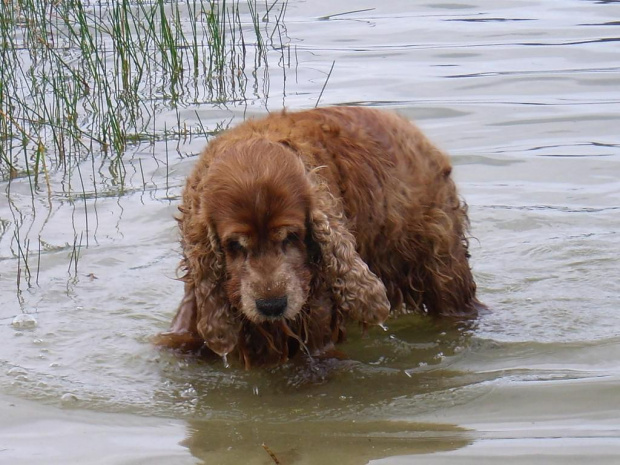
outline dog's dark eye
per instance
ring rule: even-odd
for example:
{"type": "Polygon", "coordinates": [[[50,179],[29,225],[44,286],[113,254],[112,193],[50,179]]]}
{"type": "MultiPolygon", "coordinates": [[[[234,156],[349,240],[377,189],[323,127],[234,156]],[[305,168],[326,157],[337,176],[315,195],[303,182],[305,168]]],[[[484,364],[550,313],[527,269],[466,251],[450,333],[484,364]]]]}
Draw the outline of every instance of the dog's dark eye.
{"type": "Polygon", "coordinates": [[[226,244],[226,249],[228,253],[232,255],[236,255],[241,253],[245,253],[245,249],[238,240],[229,240],[226,244]]]}
{"type": "Polygon", "coordinates": [[[299,241],[299,237],[297,233],[291,233],[293,232],[289,233],[288,234],[284,240],[283,243],[284,246],[297,243],[299,241]]]}

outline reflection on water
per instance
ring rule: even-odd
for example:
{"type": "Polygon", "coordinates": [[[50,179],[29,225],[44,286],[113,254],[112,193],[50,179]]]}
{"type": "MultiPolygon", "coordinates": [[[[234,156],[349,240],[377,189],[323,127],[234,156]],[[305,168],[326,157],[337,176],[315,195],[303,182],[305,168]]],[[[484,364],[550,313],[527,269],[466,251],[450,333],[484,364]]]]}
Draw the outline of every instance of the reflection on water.
{"type": "Polygon", "coordinates": [[[408,423],[401,421],[368,421],[354,422],[337,420],[323,421],[297,421],[289,419],[286,423],[249,421],[240,424],[222,421],[191,421],[189,425],[189,437],[184,442],[193,455],[209,463],[239,463],[260,464],[269,463],[269,450],[273,453],[280,463],[338,463],[344,465],[366,463],[370,460],[396,455],[432,453],[457,449],[466,446],[471,441],[466,430],[450,425],[408,423]],[[266,453],[259,455],[260,448],[266,448],[266,453]]]}
{"type": "MultiPolygon", "coordinates": [[[[270,56],[269,95],[248,94],[247,109],[229,101],[226,106],[190,105],[178,110],[181,120],[196,121],[197,113],[205,127],[225,126],[272,109],[313,107],[334,61],[334,68],[320,103],[393,107],[417,122],[434,140],[453,155],[456,179],[471,208],[473,264],[482,300],[492,308],[474,327],[460,327],[411,315],[388,322],[387,333],[376,327],[365,339],[353,326],[341,360],[299,360],[278,368],[245,372],[234,359],[227,369],[222,362],[181,358],[152,348],[150,337],[166,328],[183,291],[174,277],[180,252],[173,217],[184,180],[205,140],[203,136],[176,141],[144,141],[118,167],[96,157],[50,177],[50,189],[32,190],[27,177],[3,183],[0,207],[0,393],[58,407],[58,422],[79,409],[105,430],[101,412],[147,416],[182,421],[187,431],[178,455],[218,463],[273,463],[262,443],[284,463],[364,463],[376,459],[382,463],[480,463],[484,457],[515,463],[530,463],[518,448],[533,450],[548,463],[564,463],[559,450],[569,451],[576,460],[613,464],[620,452],[617,393],[620,388],[620,282],[617,263],[620,223],[620,154],[617,128],[620,120],[620,49],[616,46],[618,3],[569,0],[561,3],[481,0],[467,3],[349,2],[289,2],[285,20],[296,76],[280,72],[277,52],[270,56]],[[32,314],[36,325],[12,325],[16,315],[32,314]],[[378,459],[404,454],[422,454],[408,459],[378,459]]],[[[157,124],[177,121],[177,113],[163,111],[157,124]]],[[[36,411],[28,424],[36,431],[36,411]]]]}

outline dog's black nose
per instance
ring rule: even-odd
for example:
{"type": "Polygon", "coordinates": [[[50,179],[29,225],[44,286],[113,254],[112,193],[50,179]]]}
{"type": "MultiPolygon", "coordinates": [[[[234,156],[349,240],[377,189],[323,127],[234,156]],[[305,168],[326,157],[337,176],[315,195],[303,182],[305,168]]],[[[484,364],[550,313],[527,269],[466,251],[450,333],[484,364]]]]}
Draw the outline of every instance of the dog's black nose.
{"type": "Polygon", "coordinates": [[[262,299],[258,299],[255,301],[258,312],[264,316],[269,317],[280,317],[285,312],[287,305],[287,299],[286,295],[281,297],[262,299]]]}

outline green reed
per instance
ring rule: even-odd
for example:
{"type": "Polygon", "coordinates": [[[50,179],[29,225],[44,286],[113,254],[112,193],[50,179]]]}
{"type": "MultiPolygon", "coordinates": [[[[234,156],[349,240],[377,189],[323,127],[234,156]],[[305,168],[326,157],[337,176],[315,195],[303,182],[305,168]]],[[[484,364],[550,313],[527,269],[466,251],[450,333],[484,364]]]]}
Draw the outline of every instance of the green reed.
{"type": "Polygon", "coordinates": [[[176,127],[167,126],[164,133],[154,128],[157,111],[206,102],[218,103],[244,100],[247,81],[245,60],[250,50],[255,58],[254,68],[267,64],[265,41],[280,27],[286,7],[286,0],[276,0],[259,6],[255,0],[240,1],[192,0],[113,0],[109,2],[90,2],[86,0],[15,0],[0,3],[0,179],[28,176],[36,190],[46,169],[68,169],[76,162],[99,152],[110,159],[121,158],[130,143],[154,138],[180,138],[189,131],[201,132],[204,128],[190,128],[178,117],[176,127]],[[253,24],[243,27],[240,11],[247,7],[253,24]],[[270,23],[265,19],[271,14],[276,19],[270,23]]]}
{"type": "MultiPolygon", "coordinates": [[[[67,272],[76,279],[82,248],[88,248],[98,221],[91,199],[106,189],[82,170],[87,160],[94,171],[105,169],[118,195],[124,195],[127,174],[126,158],[146,141],[155,151],[155,142],[165,141],[166,189],[168,185],[168,144],[176,142],[177,151],[186,138],[196,136],[207,138],[224,127],[226,122],[207,128],[197,108],[190,124],[182,116],[184,109],[205,105],[236,104],[267,96],[267,53],[274,50],[284,55],[282,36],[286,0],[147,0],[0,0],[0,181],[4,186],[13,222],[0,218],[0,236],[12,234],[11,250],[17,262],[17,289],[19,298],[22,289],[38,283],[41,254],[48,246],[41,234],[51,213],[53,195],[62,195],[70,205],[82,204],[84,216],[82,229],[74,224],[67,272]],[[31,201],[14,200],[11,181],[20,177],[30,187],[31,201]],[[36,210],[41,207],[48,212],[38,233],[34,229],[36,210]],[[259,90],[259,67],[263,72],[263,90],[259,90]],[[177,116],[157,119],[161,112],[177,116]]],[[[138,158],[142,187],[146,186],[142,160],[138,158]]]]}

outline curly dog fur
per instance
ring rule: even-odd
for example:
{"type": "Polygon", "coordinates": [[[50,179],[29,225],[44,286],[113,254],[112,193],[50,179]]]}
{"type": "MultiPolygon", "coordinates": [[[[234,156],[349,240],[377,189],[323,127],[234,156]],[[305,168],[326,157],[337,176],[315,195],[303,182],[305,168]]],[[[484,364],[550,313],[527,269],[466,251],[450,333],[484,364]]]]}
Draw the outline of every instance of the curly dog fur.
{"type": "Polygon", "coordinates": [[[159,336],[160,345],[191,350],[200,348],[220,355],[237,354],[247,367],[255,364],[276,363],[286,360],[301,349],[310,354],[324,353],[344,337],[346,321],[355,320],[365,325],[381,324],[392,311],[417,310],[436,316],[474,317],[481,305],[475,297],[476,288],[468,262],[467,207],[457,196],[448,156],[429,142],[419,129],[404,118],[393,113],[358,107],[333,107],[292,113],[284,112],[245,122],[212,140],[201,155],[185,187],[179,222],[182,241],[185,294],[169,332],[159,336]]]}

